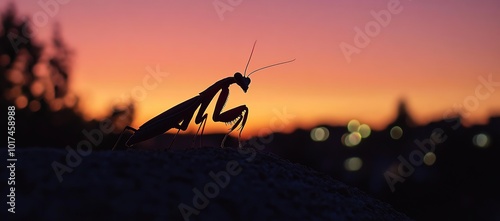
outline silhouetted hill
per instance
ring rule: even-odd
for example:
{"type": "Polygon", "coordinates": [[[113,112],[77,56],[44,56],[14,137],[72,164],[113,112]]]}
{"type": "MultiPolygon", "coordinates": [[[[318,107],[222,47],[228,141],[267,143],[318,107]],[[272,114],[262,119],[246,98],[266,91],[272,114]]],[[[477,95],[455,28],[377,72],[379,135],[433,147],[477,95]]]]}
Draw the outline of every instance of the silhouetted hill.
{"type": "MultiPolygon", "coordinates": [[[[62,149],[34,148],[18,150],[23,160],[17,163],[16,214],[7,216],[19,220],[265,220],[409,220],[406,216],[394,210],[387,204],[372,198],[355,188],[350,187],[331,178],[301,165],[291,163],[273,154],[259,152],[252,148],[236,149],[214,147],[168,151],[106,151],[96,152],[84,157],[79,164],[74,166],[71,172],[62,173],[59,180],[50,166],[57,162],[64,164],[68,153],[62,149]]],[[[6,176],[7,171],[2,169],[2,176],[6,176]]]]}
{"type": "MultiPolygon", "coordinates": [[[[355,146],[348,146],[342,141],[349,132],[346,126],[336,127],[324,125],[318,126],[328,130],[329,136],[323,141],[314,141],[311,136],[311,130],[298,129],[289,134],[274,133],[263,138],[256,137],[249,140],[246,144],[278,155],[295,163],[299,163],[330,175],[336,179],[361,189],[393,205],[399,210],[418,220],[440,220],[445,218],[494,220],[500,216],[500,195],[498,190],[500,182],[494,175],[500,167],[500,142],[500,117],[492,117],[488,124],[463,127],[460,123],[460,118],[445,119],[422,126],[408,126],[396,121],[382,131],[372,131],[369,137],[363,139],[355,146]],[[347,166],[352,160],[358,158],[361,162],[360,168],[353,171],[347,166]],[[398,125],[402,128],[402,134],[400,138],[391,137],[391,130],[398,125]],[[399,166],[404,169],[403,174],[398,170],[399,166]]],[[[141,144],[135,148],[146,148],[170,143],[174,135],[166,134],[141,144]]],[[[191,146],[193,135],[179,135],[173,145],[174,150],[180,146],[191,146]]],[[[220,134],[203,135],[203,143],[218,146],[224,135],[220,134]]],[[[237,145],[236,139],[229,139],[226,144],[237,145]]],[[[198,143],[193,147],[198,147],[198,143]]]]}

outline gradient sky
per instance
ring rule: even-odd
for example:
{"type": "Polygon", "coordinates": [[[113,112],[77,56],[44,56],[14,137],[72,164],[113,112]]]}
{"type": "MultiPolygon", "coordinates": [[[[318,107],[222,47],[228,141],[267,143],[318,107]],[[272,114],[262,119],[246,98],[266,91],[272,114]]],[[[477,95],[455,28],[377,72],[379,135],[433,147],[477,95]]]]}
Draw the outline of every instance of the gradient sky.
{"type": "MultiPolygon", "coordinates": [[[[76,53],[71,83],[73,90],[81,97],[87,116],[95,118],[103,117],[114,104],[131,94],[134,88],[142,85],[142,79],[148,75],[147,67],[158,68],[170,74],[155,88],[147,91],[145,98],[137,102],[137,115],[133,126],[137,126],[174,105],[194,96],[218,80],[244,70],[253,42],[258,40],[249,71],[269,64],[295,58],[295,62],[265,70],[252,75],[252,82],[246,95],[235,85],[231,87],[227,108],[245,104],[250,108],[249,119],[243,135],[248,136],[257,134],[264,128],[275,130],[269,123],[277,116],[274,110],[283,111],[295,116],[285,131],[293,130],[296,126],[306,128],[320,123],[345,124],[351,119],[357,119],[377,129],[383,129],[394,117],[398,100],[406,99],[409,110],[420,124],[440,119],[455,106],[475,99],[480,75],[486,79],[491,74],[494,81],[500,82],[500,0],[442,0],[360,1],[346,0],[286,1],[282,0],[270,1],[188,1],[90,0],[82,1],[72,0],[58,8],[46,25],[37,27],[38,38],[47,41],[54,23],[59,22],[66,42],[76,53]],[[378,12],[395,7],[399,13],[391,15],[390,20],[376,32],[357,54],[351,54],[349,63],[340,47],[343,42],[355,46],[356,27],[365,31],[365,26],[377,22],[370,11],[378,12]],[[213,2],[224,4],[231,9],[219,16],[213,2]],[[229,2],[240,3],[233,6],[229,2]]],[[[491,92],[483,88],[480,93],[490,93],[489,97],[478,101],[465,120],[469,123],[484,123],[491,114],[500,112],[500,85],[491,92]]],[[[30,16],[45,10],[34,0],[15,0],[18,10],[21,14],[30,16]]],[[[224,131],[227,127],[221,123],[213,123],[210,119],[206,127],[207,132],[224,131]]],[[[212,104],[207,111],[211,116],[213,109],[212,104]]]]}

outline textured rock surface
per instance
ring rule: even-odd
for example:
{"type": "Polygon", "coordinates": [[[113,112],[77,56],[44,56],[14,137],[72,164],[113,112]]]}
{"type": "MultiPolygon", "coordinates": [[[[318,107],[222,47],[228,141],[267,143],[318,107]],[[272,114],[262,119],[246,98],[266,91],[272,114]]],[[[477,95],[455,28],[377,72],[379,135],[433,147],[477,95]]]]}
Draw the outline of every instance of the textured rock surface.
{"type": "MultiPolygon", "coordinates": [[[[17,220],[183,220],[187,218],[191,220],[409,220],[406,216],[393,210],[389,205],[372,198],[360,191],[298,164],[293,164],[274,155],[266,153],[251,154],[252,149],[239,150],[234,149],[206,148],[162,152],[140,151],[96,151],[87,156],[82,157],[81,162],[74,161],[73,171],[62,174],[62,182],[59,181],[52,167],[54,161],[67,165],[66,159],[68,151],[61,149],[31,149],[17,149],[18,161],[16,165],[16,213],[13,217],[3,209],[2,214],[17,220]],[[209,175],[211,171],[219,176],[219,184],[209,175]],[[179,208],[182,203],[186,215],[183,216],[179,208]],[[203,196],[199,197],[198,190],[203,196]],[[194,212],[188,216],[189,211],[194,212]]],[[[7,171],[2,169],[2,177],[7,177],[7,171]]],[[[2,151],[3,160],[7,151],[2,151]]]]}

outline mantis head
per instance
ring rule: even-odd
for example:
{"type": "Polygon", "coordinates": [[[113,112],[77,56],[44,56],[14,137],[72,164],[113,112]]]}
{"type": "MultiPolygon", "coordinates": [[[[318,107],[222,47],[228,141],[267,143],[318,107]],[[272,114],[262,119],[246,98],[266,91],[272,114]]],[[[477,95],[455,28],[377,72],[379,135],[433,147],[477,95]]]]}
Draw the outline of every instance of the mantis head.
{"type": "Polygon", "coordinates": [[[238,72],[234,74],[234,78],[236,82],[242,89],[246,94],[248,87],[251,81],[249,77],[252,74],[258,71],[271,67],[287,63],[292,62],[296,59],[294,59],[290,60],[273,64],[263,67],[257,69],[253,71],[247,75],[246,74],[247,69],[249,64],[252,57],[256,42],[257,41],[255,41],[249,58],[243,75],[242,74],[238,72]]]}
{"type": "Polygon", "coordinates": [[[249,77],[246,77],[241,74],[241,73],[238,72],[234,74],[234,78],[236,82],[242,89],[246,94],[248,87],[251,81],[249,77]]]}

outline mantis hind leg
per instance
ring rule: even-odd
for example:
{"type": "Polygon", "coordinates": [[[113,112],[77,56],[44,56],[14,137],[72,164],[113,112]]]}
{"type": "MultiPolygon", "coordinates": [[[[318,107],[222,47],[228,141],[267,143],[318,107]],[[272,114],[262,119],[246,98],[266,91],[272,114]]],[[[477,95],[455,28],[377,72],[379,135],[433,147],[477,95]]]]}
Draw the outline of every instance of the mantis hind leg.
{"type": "Polygon", "coordinates": [[[201,128],[200,141],[200,148],[202,145],[202,138],[208,115],[208,114],[205,113],[202,117],[201,119],[201,123],[194,137],[193,138],[192,144],[193,148],[196,140],[196,138],[201,128]]]}
{"type": "Polygon", "coordinates": [[[170,144],[167,149],[170,149],[174,142],[176,138],[180,131],[181,130],[185,131],[187,128],[191,120],[192,116],[192,114],[190,114],[186,119],[182,120],[182,123],[173,127],[174,128],[178,129],[177,133],[174,136],[170,144]]]}
{"type": "MultiPolygon", "coordinates": [[[[184,118],[180,118],[179,123],[172,127],[173,128],[179,129],[178,130],[167,149],[170,149],[174,142],[176,138],[180,131],[181,130],[185,131],[188,127],[190,122],[193,117],[198,105],[194,106],[191,106],[185,113],[184,118]]],[[[203,107],[203,103],[201,107],[202,109],[203,107]]]]}
{"type": "MultiPolygon", "coordinates": [[[[138,130],[134,128],[129,126],[126,126],[120,134],[119,138],[117,140],[114,145],[112,149],[112,151],[116,149],[117,145],[122,138],[123,134],[126,130],[131,130],[135,132],[136,131],[138,130]]],[[[132,146],[128,146],[125,142],[125,146],[127,147],[131,147],[132,146]]]]}
{"type": "Polygon", "coordinates": [[[180,127],[177,132],[174,136],[174,137],[171,142],[168,148],[166,149],[170,149],[173,144],[175,140],[175,139],[179,133],[181,129],[180,127]]]}

